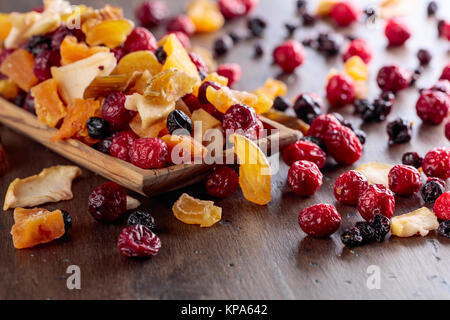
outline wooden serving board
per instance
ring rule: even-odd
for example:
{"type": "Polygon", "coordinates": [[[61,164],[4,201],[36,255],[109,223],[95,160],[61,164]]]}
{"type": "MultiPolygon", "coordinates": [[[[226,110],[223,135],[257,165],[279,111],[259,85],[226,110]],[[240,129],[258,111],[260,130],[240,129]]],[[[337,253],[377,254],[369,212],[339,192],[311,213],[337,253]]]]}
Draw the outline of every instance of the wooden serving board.
{"type": "MultiPolygon", "coordinates": [[[[215,166],[210,164],[182,164],[154,170],[144,170],[124,161],[102,153],[87,145],[77,140],[72,139],[56,142],[49,141],[57,130],[47,126],[39,121],[34,115],[5,100],[0,98],[0,122],[13,129],[35,140],[55,152],[79,165],[99,174],[108,179],[116,182],[127,188],[144,195],[149,196],[181,188],[195,183],[201,180],[215,166]]],[[[258,141],[258,144],[269,146],[265,150],[270,150],[270,144],[273,139],[279,139],[280,149],[296,141],[299,137],[299,133],[267,118],[262,117],[261,119],[267,127],[278,129],[278,132],[258,141]]],[[[230,148],[224,153],[234,152],[230,148]]]]}

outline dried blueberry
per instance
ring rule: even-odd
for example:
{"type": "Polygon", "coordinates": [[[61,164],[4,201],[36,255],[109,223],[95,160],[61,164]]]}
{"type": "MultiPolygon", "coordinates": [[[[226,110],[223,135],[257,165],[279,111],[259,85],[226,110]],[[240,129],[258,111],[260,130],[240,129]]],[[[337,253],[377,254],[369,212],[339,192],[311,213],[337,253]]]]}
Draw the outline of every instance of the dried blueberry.
{"type": "Polygon", "coordinates": [[[447,221],[442,221],[439,226],[437,230],[438,234],[445,237],[450,238],[450,220],[445,220],[447,221]]]}
{"type": "Polygon", "coordinates": [[[443,194],[445,190],[441,183],[437,181],[433,180],[428,180],[422,187],[420,191],[423,199],[426,203],[434,203],[439,196],[443,194]]]}
{"type": "Polygon", "coordinates": [[[307,3],[305,0],[297,0],[296,4],[296,8],[297,8],[299,14],[303,14],[304,13],[306,9],[307,3]]]}
{"type": "Polygon", "coordinates": [[[254,57],[261,57],[264,53],[264,49],[262,45],[263,44],[257,43],[254,46],[254,57]]]}
{"type": "Polygon", "coordinates": [[[429,64],[432,59],[432,55],[431,55],[430,51],[429,51],[425,49],[420,49],[417,53],[417,57],[421,66],[425,66],[429,64]]]}
{"type": "Polygon", "coordinates": [[[317,50],[322,53],[329,57],[335,56],[335,55],[339,54],[341,47],[342,42],[342,38],[341,36],[337,34],[327,33],[320,33],[316,40],[317,46],[317,50]]]}
{"type": "Polygon", "coordinates": [[[231,48],[232,48],[234,43],[233,42],[232,38],[228,35],[223,35],[223,36],[216,40],[215,39],[214,46],[214,52],[216,56],[221,56],[227,54],[231,48]]]}
{"type": "Polygon", "coordinates": [[[276,97],[273,104],[273,108],[279,111],[283,111],[287,110],[290,106],[290,104],[288,100],[282,97],[278,96],[279,97],[276,97]]]}
{"type": "Polygon", "coordinates": [[[240,42],[243,38],[243,35],[239,34],[238,32],[232,31],[228,33],[228,34],[233,41],[234,44],[236,44],[240,42]]]}
{"type": "Polygon", "coordinates": [[[371,104],[369,100],[365,99],[356,99],[354,102],[354,108],[355,108],[354,112],[357,114],[362,114],[369,108],[371,104]]]}
{"type": "Polygon", "coordinates": [[[384,241],[385,236],[389,233],[390,229],[390,219],[382,215],[378,214],[376,214],[370,223],[371,227],[375,229],[375,235],[374,239],[378,242],[380,242],[384,241]]]}
{"type": "Polygon", "coordinates": [[[110,154],[110,149],[112,142],[113,137],[109,137],[101,140],[93,146],[93,148],[105,154],[110,154]]]}
{"type": "Polygon", "coordinates": [[[393,102],[389,101],[387,101],[381,97],[376,99],[375,99],[373,103],[367,106],[367,107],[362,114],[362,119],[366,122],[379,122],[384,121],[391,111],[392,110],[393,102]]]}
{"type": "Polygon", "coordinates": [[[401,118],[398,118],[393,121],[388,123],[387,126],[387,132],[389,136],[389,142],[392,144],[396,144],[405,143],[410,141],[412,137],[412,124],[411,122],[401,118]]]}
{"type": "Polygon", "coordinates": [[[367,138],[365,132],[359,129],[355,129],[354,132],[360,141],[364,146],[365,143],[367,138]]]}
{"type": "Polygon", "coordinates": [[[303,26],[313,26],[316,22],[317,20],[315,16],[308,13],[304,13],[302,16],[302,22],[303,26]]]}
{"type": "Polygon", "coordinates": [[[105,120],[101,118],[97,117],[92,117],[88,119],[87,124],[88,133],[91,138],[96,139],[100,139],[108,137],[110,134],[110,127],[109,123],[105,120]]]}
{"type": "Polygon", "coordinates": [[[359,230],[364,242],[365,243],[369,243],[374,241],[375,239],[376,232],[374,228],[371,226],[369,222],[363,221],[361,221],[356,223],[355,227],[359,230]]]}
{"type": "Polygon", "coordinates": [[[298,27],[298,26],[292,23],[285,23],[284,25],[287,32],[287,36],[288,38],[293,36],[295,32],[298,27]]]}
{"type": "Polygon", "coordinates": [[[402,164],[408,165],[412,166],[416,168],[420,168],[422,166],[423,158],[416,152],[408,152],[402,155],[402,164]]]}
{"type": "Polygon", "coordinates": [[[167,58],[167,54],[164,49],[163,47],[158,47],[155,51],[155,55],[157,59],[160,64],[164,64],[165,63],[167,58]]]}
{"type": "Polygon", "coordinates": [[[127,223],[129,226],[136,225],[143,225],[153,231],[155,231],[156,227],[155,221],[154,217],[150,214],[144,211],[140,210],[135,210],[133,211],[132,211],[128,218],[127,223]]]}
{"type": "Polygon", "coordinates": [[[438,9],[438,6],[436,2],[434,1],[430,1],[427,6],[427,12],[428,16],[434,16],[436,13],[438,9]]]}
{"type": "Polygon", "coordinates": [[[72,217],[67,211],[63,210],[61,210],[62,216],[63,216],[65,232],[67,233],[67,231],[71,228],[72,224],[72,217]]]}
{"type": "Polygon", "coordinates": [[[253,36],[258,37],[262,36],[263,33],[267,26],[267,22],[263,19],[259,17],[248,19],[247,26],[249,30],[253,36]]]}
{"type": "Polygon", "coordinates": [[[25,46],[25,50],[31,52],[35,57],[44,51],[53,49],[52,48],[52,39],[49,37],[45,35],[35,35],[37,36],[32,36],[28,41],[25,46]]]}
{"type": "Polygon", "coordinates": [[[321,114],[323,110],[323,106],[320,100],[314,96],[308,93],[304,93],[299,96],[295,102],[293,107],[296,114],[298,118],[309,124],[311,124],[315,118],[321,114]]]}
{"type": "Polygon", "coordinates": [[[341,239],[344,245],[348,247],[355,247],[360,245],[363,244],[363,240],[364,241],[359,229],[355,227],[353,227],[349,229],[344,231],[341,236],[341,239]]]}
{"type": "Polygon", "coordinates": [[[373,7],[366,7],[363,12],[365,16],[365,20],[368,21],[370,20],[371,21],[375,20],[377,15],[376,9],[373,7]]]}
{"type": "MultiPolygon", "coordinates": [[[[171,134],[177,130],[181,130],[185,131],[184,135],[190,135],[192,132],[192,123],[190,118],[183,111],[179,110],[175,110],[168,115],[167,120],[167,128],[171,134]]],[[[177,134],[183,134],[182,132],[177,132],[177,134]]]]}

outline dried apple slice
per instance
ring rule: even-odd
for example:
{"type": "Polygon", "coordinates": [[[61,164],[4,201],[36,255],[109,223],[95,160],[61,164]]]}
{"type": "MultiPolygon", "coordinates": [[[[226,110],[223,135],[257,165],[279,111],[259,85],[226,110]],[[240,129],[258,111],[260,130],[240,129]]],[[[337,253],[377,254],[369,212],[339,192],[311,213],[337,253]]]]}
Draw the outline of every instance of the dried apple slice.
{"type": "Polygon", "coordinates": [[[419,234],[423,237],[427,235],[431,230],[435,230],[439,227],[439,223],[437,218],[433,212],[425,207],[419,209],[409,213],[394,217],[391,220],[391,231],[393,235],[400,237],[410,237],[419,234]]]}
{"type": "Polygon", "coordinates": [[[136,93],[127,97],[125,105],[125,108],[132,111],[137,111],[141,117],[142,125],[142,129],[146,129],[151,125],[166,118],[175,108],[175,103],[170,103],[162,104],[156,99],[150,98],[136,93]]]}
{"type": "Polygon", "coordinates": [[[222,208],[215,206],[213,201],[204,201],[196,199],[185,193],[175,202],[172,209],[174,214],[177,219],[187,224],[198,224],[202,227],[210,227],[221,220],[222,214],[222,208]]]}
{"type": "Polygon", "coordinates": [[[367,179],[370,184],[381,184],[388,188],[389,188],[388,175],[393,166],[392,165],[375,162],[370,162],[360,166],[356,170],[362,173],[367,179]]]}
{"type": "Polygon", "coordinates": [[[166,120],[164,119],[154,123],[147,128],[143,128],[142,123],[142,121],[139,114],[137,114],[132,120],[129,124],[134,133],[136,133],[139,137],[144,138],[155,138],[159,137],[161,132],[165,129],[166,129],[166,120]]]}
{"type": "Polygon", "coordinates": [[[133,72],[135,73],[117,75],[103,76],[95,78],[86,89],[84,92],[84,99],[96,99],[100,97],[105,97],[112,93],[117,91],[124,92],[128,91],[130,87],[135,86],[137,81],[141,78],[141,72],[133,72]]]}
{"type": "Polygon", "coordinates": [[[81,174],[81,169],[75,166],[55,166],[42,170],[39,174],[23,179],[18,178],[13,181],[8,188],[5,199],[3,210],[7,210],[11,208],[22,207],[30,207],[50,202],[58,202],[64,200],[69,200],[73,198],[71,188],[73,180],[81,174]]]}
{"type": "Polygon", "coordinates": [[[201,138],[203,139],[205,132],[211,129],[217,128],[223,124],[219,121],[219,120],[215,118],[209,113],[203,109],[196,109],[192,114],[192,115],[191,119],[194,126],[194,130],[196,129],[197,123],[201,123],[201,138]]]}

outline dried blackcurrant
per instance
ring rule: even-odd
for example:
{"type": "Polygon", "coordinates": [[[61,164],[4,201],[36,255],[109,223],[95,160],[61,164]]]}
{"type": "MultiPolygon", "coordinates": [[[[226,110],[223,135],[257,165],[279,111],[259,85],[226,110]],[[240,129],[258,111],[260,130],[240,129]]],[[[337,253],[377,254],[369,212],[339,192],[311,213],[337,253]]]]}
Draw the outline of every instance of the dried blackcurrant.
{"type": "Polygon", "coordinates": [[[396,144],[405,143],[410,141],[412,137],[412,124],[411,122],[401,118],[398,118],[393,121],[388,123],[387,128],[387,132],[389,136],[389,142],[392,144],[396,144]]]}
{"type": "Polygon", "coordinates": [[[349,229],[344,231],[341,236],[341,239],[344,245],[350,247],[355,247],[360,245],[363,244],[363,240],[364,241],[359,229],[355,227],[353,227],[349,229]]]}
{"type": "Polygon", "coordinates": [[[408,165],[412,166],[416,168],[420,168],[422,166],[423,158],[416,152],[408,152],[402,155],[402,164],[408,165]]]}
{"type": "Polygon", "coordinates": [[[262,36],[263,33],[267,26],[267,22],[263,19],[259,17],[255,17],[250,19],[249,19],[247,23],[247,26],[249,30],[254,37],[258,37],[262,36]]]}
{"type": "Polygon", "coordinates": [[[185,132],[177,132],[178,135],[190,135],[192,132],[192,123],[190,118],[183,111],[179,110],[175,110],[168,115],[167,120],[167,128],[172,135],[176,130],[181,130],[185,132]]]}
{"type": "Polygon", "coordinates": [[[380,214],[376,214],[370,223],[371,227],[375,229],[375,235],[374,239],[378,242],[383,242],[386,235],[389,233],[390,229],[390,219],[380,214]]]}
{"type": "Polygon", "coordinates": [[[88,133],[91,138],[96,139],[102,139],[108,137],[110,134],[110,127],[109,122],[101,118],[97,117],[93,117],[88,119],[87,124],[88,133]]]}
{"type": "Polygon", "coordinates": [[[72,216],[66,211],[65,210],[61,210],[62,216],[63,216],[65,232],[67,233],[67,231],[71,228],[73,220],[72,221],[72,216]]]}
{"type": "Polygon", "coordinates": [[[445,189],[442,185],[442,184],[437,181],[433,180],[428,180],[422,187],[420,191],[423,199],[426,203],[434,203],[438,197],[442,195],[444,193],[445,189]]]}
{"type": "Polygon", "coordinates": [[[273,104],[273,108],[279,111],[283,111],[287,110],[290,106],[289,101],[286,99],[282,97],[278,96],[279,97],[276,97],[273,104]]]}
{"type": "Polygon", "coordinates": [[[135,210],[133,211],[132,211],[128,218],[127,223],[129,226],[136,225],[143,225],[149,229],[153,231],[155,231],[156,227],[155,220],[153,216],[147,212],[140,210],[135,210]]]}
{"type": "Polygon", "coordinates": [[[442,221],[439,226],[437,230],[438,234],[445,237],[450,238],[450,220],[445,220],[447,221],[442,221]]]}

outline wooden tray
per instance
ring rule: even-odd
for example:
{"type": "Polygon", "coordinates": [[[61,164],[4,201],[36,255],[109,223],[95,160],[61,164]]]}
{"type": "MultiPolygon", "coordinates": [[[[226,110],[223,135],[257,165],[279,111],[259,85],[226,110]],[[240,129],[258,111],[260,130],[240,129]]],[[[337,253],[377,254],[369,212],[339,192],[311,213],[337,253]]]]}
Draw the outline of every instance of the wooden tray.
{"type": "MultiPolygon", "coordinates": [[[[202,180],[205,176],[215,165],[206,164],[183,164],[155,170],[145,170],[137,167],[132,164],[102,153],[77,140],[72,139],[56,142],[49,141],[57,130],[49,127],[42,123],[32,114],[1,98],[0,99],[0,122],[14,130],[33,139],[55,152],[79,165],[99,174],[108,179],[116,182],[127,188],[146,196],[158,194],[188,186],[202,180]]],[[[267,126],[280,130],[275,134],[258,141],[261,146],[267,144],[269,150],[272,139],[278,137],[280,149],[298,140],[298,132],[288,128],[274,121],[262,117],[261,119],[267,126]]],[[[226,152],[233,152],[233,150],[226,150],[226,152]]]]}

